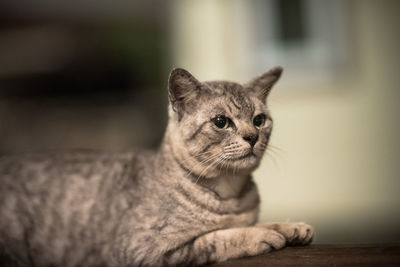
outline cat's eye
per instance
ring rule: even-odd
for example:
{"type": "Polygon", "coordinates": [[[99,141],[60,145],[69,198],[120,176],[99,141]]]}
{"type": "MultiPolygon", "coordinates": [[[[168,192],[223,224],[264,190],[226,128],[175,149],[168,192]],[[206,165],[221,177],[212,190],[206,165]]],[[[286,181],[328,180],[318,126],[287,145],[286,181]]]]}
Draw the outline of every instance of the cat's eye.
{"type": "Polygon", "coordinates": [[[254,126],[259,127],[263,125],[265,121],[265,119],[266,119],[264,114],[260,114],[256,116],[255,116],[253,120],[253,122],[254,126]]]}
{"type": "Polygon", "coordinates": [[[229,124],[229,119],[226,117],[222,115],[220,115],[216,116],[216,117],[212,119],[213,123],[219,128],[224,129],[228,128],[229,124]]]}

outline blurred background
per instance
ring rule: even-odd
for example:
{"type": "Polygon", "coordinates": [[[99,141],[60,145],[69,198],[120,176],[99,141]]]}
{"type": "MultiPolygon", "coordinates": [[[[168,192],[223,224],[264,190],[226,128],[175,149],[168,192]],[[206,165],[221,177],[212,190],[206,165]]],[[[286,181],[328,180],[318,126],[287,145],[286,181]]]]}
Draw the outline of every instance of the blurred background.
{"type": "Polygon", "coordinates": [[[375,243],[400,242],[400,105],[400,34],[400,1],[350,0],[239,0],[167,1],[163,0],[117,1],[1,0],[0,5],[0,152],[19,152],[83,148],[116,151],[128,150],[134,147],[155,148],[160,142],[167,120],[167,100],[166,87],[169,70],[176,66],[186,68],[201,80],[224,79],[244,82],[276,65],[284,66],[286,72],[269,97],[269,106],[276,122],[270,148],[255,176],[262,198],[261,221],[306,221],[316,226],[316,243],[375,243]]]}

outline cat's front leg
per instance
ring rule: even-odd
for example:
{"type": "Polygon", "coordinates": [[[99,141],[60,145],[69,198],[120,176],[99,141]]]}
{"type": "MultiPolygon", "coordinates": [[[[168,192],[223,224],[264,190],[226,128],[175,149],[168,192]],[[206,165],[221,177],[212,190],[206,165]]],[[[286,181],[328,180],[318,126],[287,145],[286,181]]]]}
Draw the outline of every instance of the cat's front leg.
{"type": "Polygon", "coordinates": [[[314,231],[313,227],[307,224],[300,222],[295,223],[283,223],[269,224],[259,223],[255,226],[259,227],[263,227],[269,229],[274,230],[278,232],[284,236],[287,242],[287,245],[293,245],[291,246],[300,245],[307,245],[311,243],[313,239],[314,235],[314,231]]]}
{"type": "Polygon", "coordinates": [[[165,255],[163,265],[202,265],[207,263],[224,261],[230,259],[246,256],[254,256],[284,247],[286,242],[285,237],[276,231],[265,227],[245,227],[241,228],[235,228],[213,231],[197,238],[191,242],[175,250],[170,252],[165,255]]]}

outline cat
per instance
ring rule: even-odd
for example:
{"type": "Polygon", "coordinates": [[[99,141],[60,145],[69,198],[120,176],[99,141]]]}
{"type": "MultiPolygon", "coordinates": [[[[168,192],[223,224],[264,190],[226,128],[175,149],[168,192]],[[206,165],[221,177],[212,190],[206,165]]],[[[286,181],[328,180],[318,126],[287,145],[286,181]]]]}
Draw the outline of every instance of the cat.
{"type": "Polygon", "coordinates": [[[266,99],[271,89],[281,76],[282,68],[276,67],[242,85],[225,81],[200,82],[186,70],[178,68],[171,71],[168,82],[169,120],[163,140],[157,151],[116,153],[76,152],[53,154],[8,155],[0,158],[0,248],[11,258],[10,262],[17,266],[195,266],[247,256],[253,256],[282,248],[286,245],[308,245],[312,240],[314,233],[313,227],[303,223],[264,224],[257,222],[259,207],[259,194],[250,174],[258,166],[267,147],[273,123],[266,106],[266,99]]]}

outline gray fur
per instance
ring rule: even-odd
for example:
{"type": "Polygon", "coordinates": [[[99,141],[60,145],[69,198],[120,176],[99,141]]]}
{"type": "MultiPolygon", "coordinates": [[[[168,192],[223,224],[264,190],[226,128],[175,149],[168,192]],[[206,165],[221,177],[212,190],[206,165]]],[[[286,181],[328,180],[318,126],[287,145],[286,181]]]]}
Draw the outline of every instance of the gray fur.
{"type": "Polygon", "coordinates": [[[288,244],[309,244],[314,233],[311,227],[303,223],[281,224],[256,224],[259,207],[259,196],[250,174],[259,164],[268,143],[272,128],[272,119],[266,108],[266,98],[270,89],[279,78],[282,69],[278,67],[243,85],[229,82],[200,82],[184,69],[173,69],[169,80],[170,118],[163,141],[158,150],[153,152],[111,154],[88,152],[5,156],[0,158],[0,246],[19,266],[157,266],[198,265],[246,256],[251,256],[281,248],[288,244]],[[226,129],[219,129],[212,121],[218,115],[224,115],[232,121],[226,129]],[[266,121],[259,127],[253,126],[253,118],[261,113],[265,115],[266,121]],[[256,141],[253,149],[245,139],[249,135],[256,141]]]}

